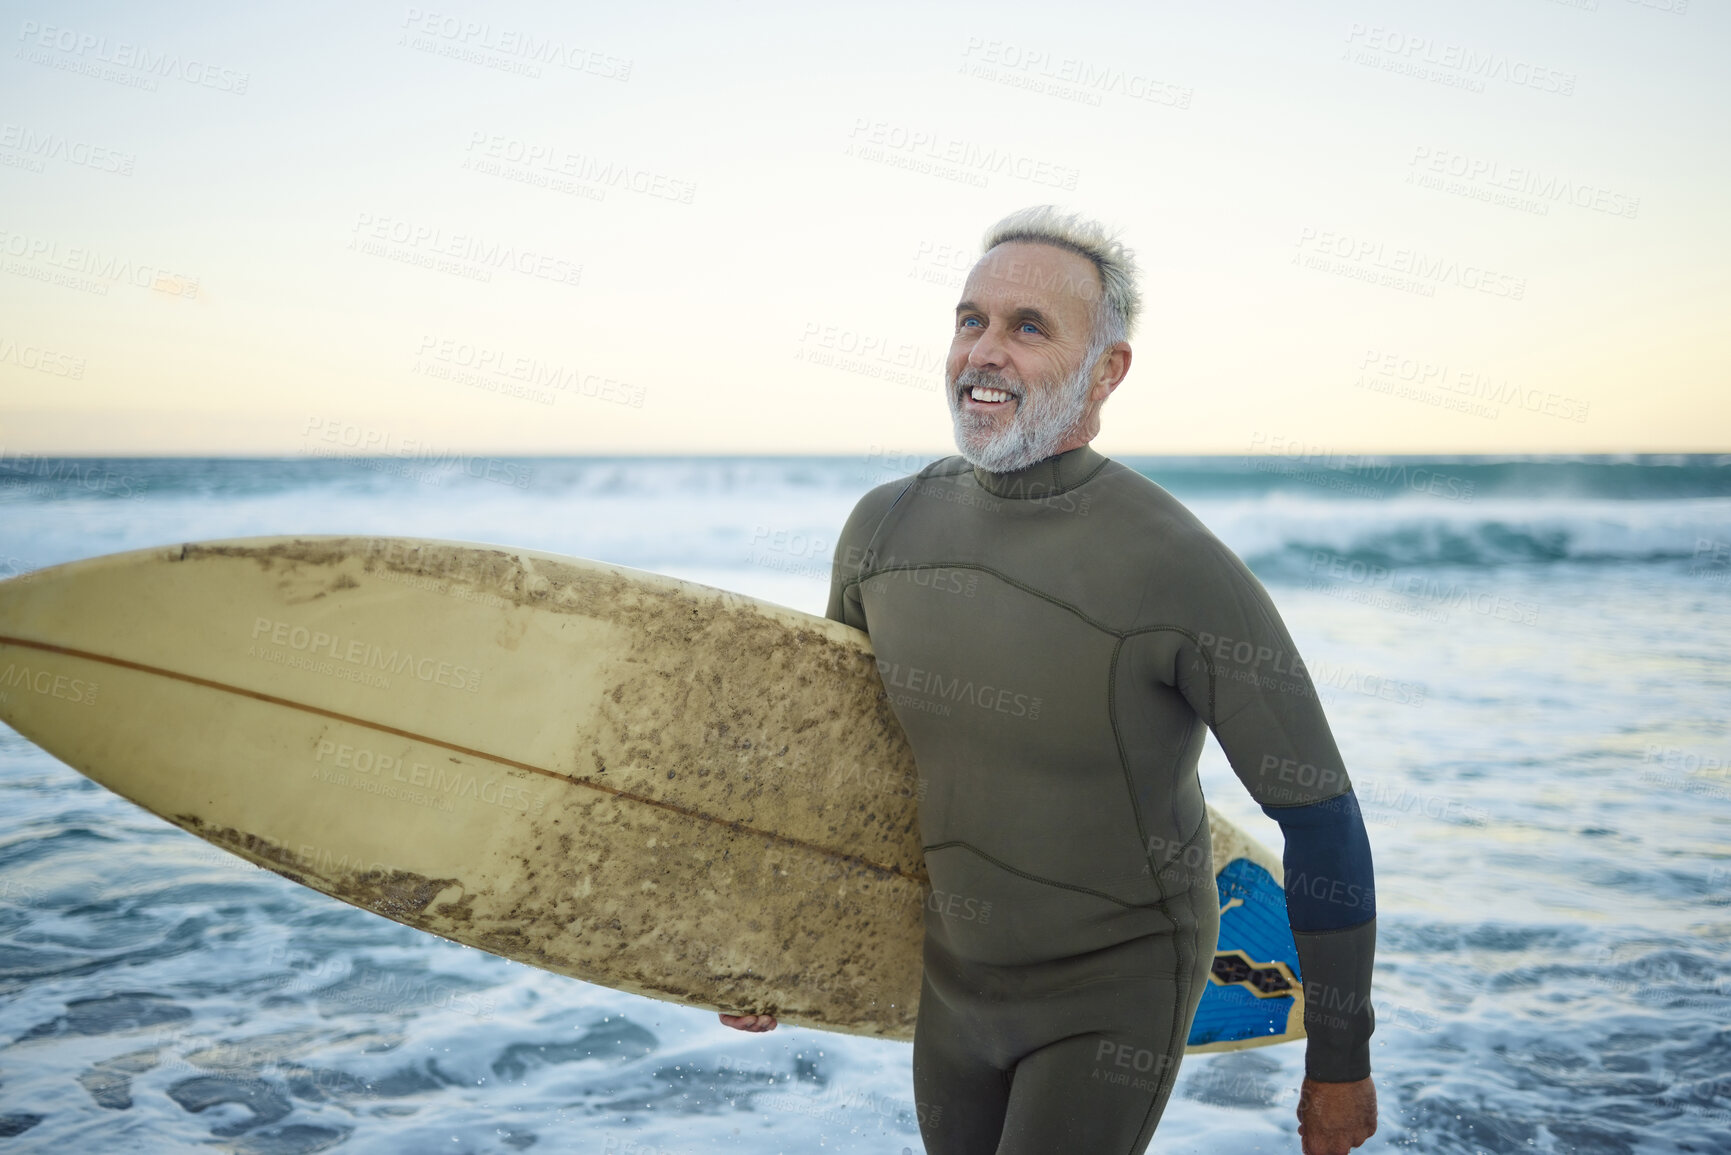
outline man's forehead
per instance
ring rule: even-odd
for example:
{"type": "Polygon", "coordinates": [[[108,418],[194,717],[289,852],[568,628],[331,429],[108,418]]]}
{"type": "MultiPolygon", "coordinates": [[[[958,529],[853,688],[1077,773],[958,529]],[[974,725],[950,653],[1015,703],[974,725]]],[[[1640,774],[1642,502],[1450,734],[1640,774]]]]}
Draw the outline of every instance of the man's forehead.
{"type": "Polygon", "coordinates": [[[981,257],[969,274],[964,291],[966,299],[1011,308],[1025,305],[1052,311],[1088,311],[1103,295],[1098,270],[1090,259],[1068,248],[1042,242],[1016,241],[999,244],[981,257]]]}

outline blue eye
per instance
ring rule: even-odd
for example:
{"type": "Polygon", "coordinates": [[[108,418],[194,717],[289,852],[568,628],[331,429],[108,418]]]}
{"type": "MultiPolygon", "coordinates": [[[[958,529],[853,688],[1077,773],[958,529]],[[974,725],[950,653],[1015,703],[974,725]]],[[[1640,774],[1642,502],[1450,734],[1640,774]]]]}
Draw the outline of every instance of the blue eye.
{"type": "Polygon", "coordinates": [[[1038,326],[1031,322],[1023,322],[1021,326],[1023,329],[1031,331],[1037,334],[1039,331],[1038,326]]]}
{"type": "Polygon", "coordinates": [[[962,320],[961,325],[963,327],[970,325],[977,325],[978,319],[976,318],[970,317],[962,320]]]}

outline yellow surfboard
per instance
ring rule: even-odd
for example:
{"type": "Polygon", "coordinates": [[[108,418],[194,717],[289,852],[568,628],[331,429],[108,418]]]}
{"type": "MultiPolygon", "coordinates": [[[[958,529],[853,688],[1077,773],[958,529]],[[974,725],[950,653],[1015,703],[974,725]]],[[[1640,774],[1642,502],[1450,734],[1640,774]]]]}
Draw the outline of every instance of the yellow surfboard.
{"type": "MultiPolygon", "coordinates": [[[[0,719],[84,774],[188,831],[297,882],[410,926],[557,973],[709,1010],[774,1013],[785,1022],[862,1035],[911,1039],[919,989],[924,876],[917,824],[918,774],[862,633],[819,617],[664,576],[530,551],[402,538],[304,537],[208,542],[94,558],[0,582],[0,719]]],[[[1216,867],[1252,858],[1279,883],[1279,862],[1212,811],[1216,867]]],[[[1298,1037],[1303,1001],[1295,988],[1282,1010],[1246,1040],[1200,1040],[1209,1050],[1298,1037]]]]}

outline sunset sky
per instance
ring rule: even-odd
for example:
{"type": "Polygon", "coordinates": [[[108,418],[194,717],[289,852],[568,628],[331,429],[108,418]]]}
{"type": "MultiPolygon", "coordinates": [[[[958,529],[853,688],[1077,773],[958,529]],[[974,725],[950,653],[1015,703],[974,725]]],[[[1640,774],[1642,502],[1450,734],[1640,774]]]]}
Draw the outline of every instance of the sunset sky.
{"type": "Polygon", "coordinates": [[[1128,379],[1106,408],[1099,448],[1109,453],[1690,451],[1727,449],[1731,427],[1730,14],[1707,0],[1494,0],[1199,4],[784,5],[7,4],[0,83],[0,453],[252,455],[440,446],[497,453],[836,453],[950,450],[940,374],[957,294],[985,226],[1012,209],[1050,201],[1120,226],[1142,264],[1146,310],[1128,379]]]}

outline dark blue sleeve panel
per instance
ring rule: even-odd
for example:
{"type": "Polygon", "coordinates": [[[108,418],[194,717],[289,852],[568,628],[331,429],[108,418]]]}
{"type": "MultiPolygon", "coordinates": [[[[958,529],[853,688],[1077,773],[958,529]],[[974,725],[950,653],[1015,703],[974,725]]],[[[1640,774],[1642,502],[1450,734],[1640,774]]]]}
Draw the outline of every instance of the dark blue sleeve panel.
{"type": "Polygon", "coordinates": [[[1367,835],[1355,794],[1351,790],[1323,801],[1293,806],[1262,805],[1263,811],[1281,825],[1285,840],[1284,867],[1288,913],[1300,962],[1305,993],[1306,1077],[1325,1082],[1352,1082],[1370,1075],[1369,1041],[1376,1025],[1371,999],[1376,928],[1373,865],[1367,835]]]}
{"type": "Polygon", "coordinates": [[[1285,888],[1290,924],[1294,931],[1332,931],[1363,923],[1375,916],[1374,872],[1368,837],[1354,791],[1349,788],[1345,793],[1323,801],[1295,806],[1261,805],[1264,812],[1281,826],[1284,837],[1285,888]]]}

